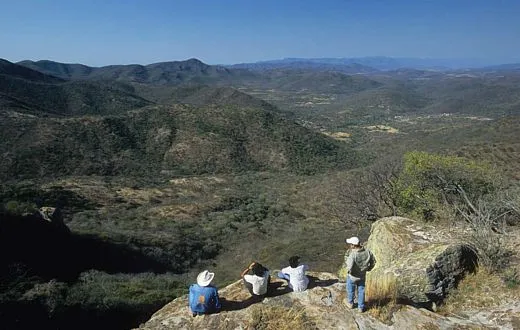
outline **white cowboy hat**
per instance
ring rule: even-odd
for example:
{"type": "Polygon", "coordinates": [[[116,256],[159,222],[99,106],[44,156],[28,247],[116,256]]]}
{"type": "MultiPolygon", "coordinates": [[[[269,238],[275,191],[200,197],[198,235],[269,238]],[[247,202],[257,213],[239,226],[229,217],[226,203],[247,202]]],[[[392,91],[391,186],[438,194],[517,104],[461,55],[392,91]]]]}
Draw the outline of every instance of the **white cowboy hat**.
{"type": "Polygon", "coordinates": [[[197,279],[197,284],[204,287],[209,285],[213,279],[215,274],[206,270],[205,270],[198,274],[197,279]]]}
{"type": "Polygon", "coordinates": [[[346,243],[354,245],[356,245],[356,246],[360,244],[360,241],[358,237],[352,237],[347,239],[346,238],[346,243]]]}

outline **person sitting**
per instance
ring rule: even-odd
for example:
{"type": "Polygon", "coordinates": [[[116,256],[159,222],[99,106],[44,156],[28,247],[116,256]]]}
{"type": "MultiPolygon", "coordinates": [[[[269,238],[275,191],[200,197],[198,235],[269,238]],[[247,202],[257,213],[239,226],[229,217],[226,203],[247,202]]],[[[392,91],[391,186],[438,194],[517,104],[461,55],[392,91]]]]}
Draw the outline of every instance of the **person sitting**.
{"type": "Polygon", "coordinates": [[[193,316],[214,313],[218,312],[220,310],[221,306],[219,299],[217,287],[210,284],[214,277],[214,273],[205,270],[197,275],[197,284],[192,284],[189,288],[189,305],[193,316]]]}
{"type": "Polygon", "coordinates": [[[289,282],[288,285],[294,292],[301,292],[306,290],[309,283],[309,279],[304,273],[309,269],[307,265],[300,265],[298,256],[293,256],[289,258],[289,266],[282,269],[278,274],[279,278],[287,280],[289,282]]]}
{"type": "Polygon", "coordinates": [[[256,262],[252,262],[248,267],[242,271],[241,276],[243,280],[245,286],[252,296],[254,298],[261,298],[265,297],[267,293],[270,280],[270,275],[269,270],[260,264],[256,262]],[[252,274],[248,274],[248,272],[252,272],[252,274]]]}

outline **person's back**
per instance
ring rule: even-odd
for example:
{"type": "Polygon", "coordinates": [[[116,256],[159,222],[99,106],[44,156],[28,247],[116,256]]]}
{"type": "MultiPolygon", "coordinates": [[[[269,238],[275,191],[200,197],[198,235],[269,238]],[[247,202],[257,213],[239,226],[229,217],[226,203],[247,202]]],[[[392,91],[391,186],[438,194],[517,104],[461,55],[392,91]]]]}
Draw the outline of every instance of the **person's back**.
{"type": "Polygon", "coordinates": [[[207,314],[217,312],[220,308],[220,303],[218,297],[218,293],[217,289],[213,286],[208,286],[202,287],[197,284],[192,284],[189,289],[189,303],[192,313],[203,314],[207,314]]]}
{"type": "Polygon", "coordinates": [[[198,275],[196,284],[192,284],[189,289],[189,306],[194,316],[202,314],[207,314],[217,312],[219,311],[221,307],[219,299],[217,287],[210,285],[215,273],[211,273],[206,270],[198,275]]]}
{"type": "Polygon", "coordinates": [[[366,276],[366,272],[370,270],[373,266],[374,262],[374,257],[370,251],[362,247],[358,249],[353,249],[350,253],[347,260],[347,267],[350,271],[349,270],[349,275],[355,280],[364,279],[366,276]]]}
{"type": "Polygon", "coordinates": [[[299,257],[295,256],[290,258],[290,266],[282,269],[281,273],[288,275],[289,286],[294,292],[298,292],[305,291],[307,288],[309,281],[308,277],[304,273],[309,269],[307,265],[299,265],[299,257]]]}
{"type": "Polygon", "coordinates": [[[267,293],[270,280],[270,271],[259,263],[253,262],[241,273],[241,277],[243,278],[245,286],[251,294],[251,295],[259,297],[260,296],[265,296],[267,293]],[[246,274],[251,270],[252,274],[246,274]]]}
{"type": "Polygon", "coordinates": [[[359,311],[364,312],[365,310],[365,288],[366,272],[371,270],[375,265],[376,261],[371,252],[360,245],[360,241],[358,237],[351,237],[345,241],[350,246],[350,252],[347,258],[347,262],[346,269],[348,274],[346,279],[347,299],[347,305],[350,309],[354,307],[354,294],[357,287],[358,303],[358,307],[359,311]]]}

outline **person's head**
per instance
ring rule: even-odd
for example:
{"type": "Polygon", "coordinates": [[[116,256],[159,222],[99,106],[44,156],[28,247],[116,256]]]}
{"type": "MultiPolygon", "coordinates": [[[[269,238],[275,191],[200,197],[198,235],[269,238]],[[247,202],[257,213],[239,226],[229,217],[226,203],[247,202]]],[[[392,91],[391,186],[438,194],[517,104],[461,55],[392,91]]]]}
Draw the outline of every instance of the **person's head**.
{"type": "Polygon", "coordinates": [[[359,238],[354,236],[355,237],[351,237],[347,239],[346,238],[346,243],[349,244],[350,244],[350,246],[354,248],[358,248],[361,247],[359,238]]]}
{"type": "Polygon", "coordinates": [[[255,263],[251,269],[254,275],[262,277],[264,275],[265,271],[265,267],[264,267],[260,264],[259,263],[255,263]]]}
{"type": "Polygon", "coordinates": [[[298,256],[293,256],[289,258],[289,263],[290,267],[295,268],[299,266],[299,261],[300,257],[298,256]]]}
{"type": "Polygon", "coordinates": [[[198,274],[197,279],[197,284],[200,286],[205,287],[209,285],[213,279],[215,274],[206,270],[205,270],[198,274]]]}

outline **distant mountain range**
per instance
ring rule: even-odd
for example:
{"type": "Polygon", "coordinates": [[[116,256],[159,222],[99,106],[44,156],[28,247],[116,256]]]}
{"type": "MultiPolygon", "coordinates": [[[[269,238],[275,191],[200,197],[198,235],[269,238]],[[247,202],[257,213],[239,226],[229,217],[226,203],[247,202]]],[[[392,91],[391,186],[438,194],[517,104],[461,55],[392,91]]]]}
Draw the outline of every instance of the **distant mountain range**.
{"type": "Polygon", "coordinates": [[[147,65],[132,64],[128,65],[112,65],[100,67],[93,67],[80,64],[61,63],[47,60],[33,61],[28,60],[15,63],[23,66],[59,78],[67,80],[85,80],[100,79],[161,85],[200,84],[213,84],[217,82],[228,84],[239,81],[258,80],[258,73],[276,70],[298,70],[322,72],[327,71],[349,74],[378,74],[382,71],[407,70],[417,70],[436,71],[440,72],[466,70],[484,72],[520,70],[520,63],[499,63],[491,61],[472,59],[400,58],[377,56],[375,57],[329,58],[291,58],[227,65],[208,65],[194,58],[183,61],[174,61],[155,63],[147,65]]]}
{"type": "Polygon", "coordinates": [[[184,61],[179,61],[163,62],[146,65],[140,65],[136,64],[128,65],[113,65],[101,67],[91,67],[80,64],[76,64],[60,63],[46,60],[36,61],[21,61],[16,64],[50,75],[67,80],[106,80],[143,83],[159,85],[176,85],[189,83],[198,84],[228,81],[251,77],[255,77],[252,72],[245,70],[231,70],[225,67],[208,65],[196,59],[191,59],[184,61]]]}
{"type": "MultiPolygon", "coordinates": [[[[208,65],[196,59],[190,59],[185,61],[177,61],[156,63],[148,65],[115,65],[100,67],[91,67],[80,64],[68,64],[44,60],[40,61],[22,61],[15,64],[6,61],[4,62],[19,66],[18,70],[31,69],[45,75],[46,79],[51,79],[66,81],[106,81],[130,84],[139,89],[143,88],[147,85],[171,87],[176,86],[198,86],[202,85],[242,87],[247,86],[276,89],[287,91],[310,90],[317,92],[350,93],[380,86],[380,84],[366,77],[352,75],[359,73],[374,73],[379,71],[362,65],[352,64],[347,67],[333,64],[312,64],[312,68],[308,69],[305,62],[301,66],[287,67],[281,65],[277,68],[261,71],[235,67],[229,68],[221,66],[208,65]]],[[[153,94],[158,94],[156,89],[153,94]]]]}
{"type": "Polygon", "coordinates": [[[283,68],[314,69],[326,69],[349,73],[363,73],[372,72],[380,70],[415,69],[440,70],[454,70],[470,68],[479,68],[497,65],[497,63],[489,61],[474,59],[442,59],[420,58],[398,58],[378,56],[374,57],[336,58],[288,58],[250,63],[245,63],[230,65],[227,67],[257,70],[266,70],[283,68]]]}
{"type": "Polygon", "coordinates": [[[300,111],[293,106],[299,102],[291,97],[301,94],[341,95],[342,106],[349,106],[355,109],[377,109],[382,104],[397,113],[422,111],[430,113],[451,112],[480,113],[518,113],[520,64],[507,64],[474,69],[442,70],[401,68],[390,70],[377,69],[361,64],[349,63],[363,60],[367,64],[381,68],[415,63],[419,65],[421,61],[379,57],[375,58],[340,59],[288,59],[254,64],[252,69],[247,69],[247,64],[229,67],[208,65],[196,59],[158,63],[147,65],[113,65],[102,67],[91,67],[80,64],[70,64],[47,61],[23,61],[16,64],[0,59],[0,108],[11,109],[27,114],[53,116],[115,115],[154,104],[228,105],[258,108],[292,117],[288,112],[300,111]]]}

